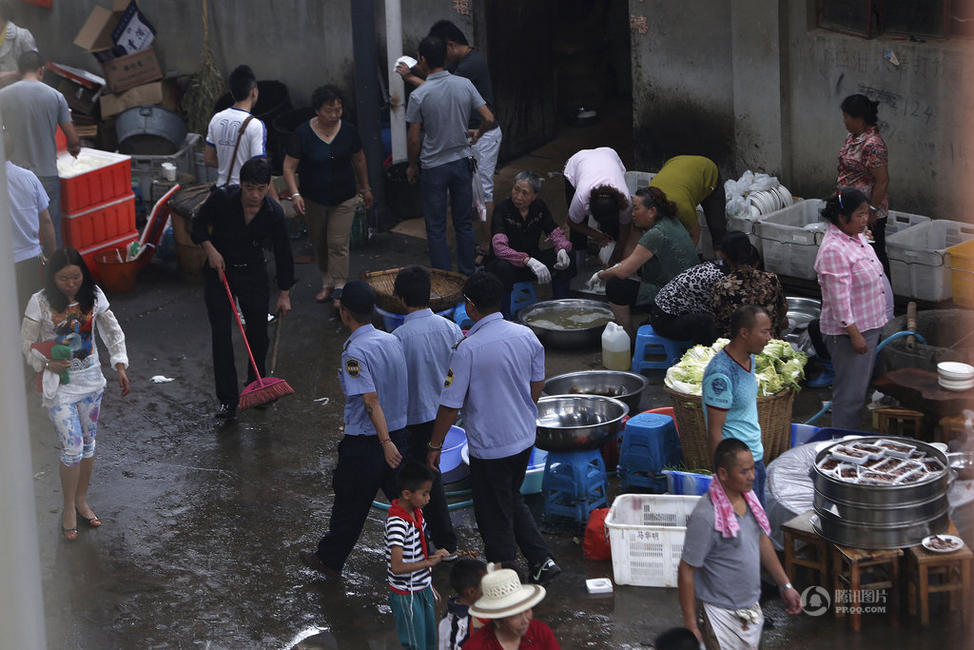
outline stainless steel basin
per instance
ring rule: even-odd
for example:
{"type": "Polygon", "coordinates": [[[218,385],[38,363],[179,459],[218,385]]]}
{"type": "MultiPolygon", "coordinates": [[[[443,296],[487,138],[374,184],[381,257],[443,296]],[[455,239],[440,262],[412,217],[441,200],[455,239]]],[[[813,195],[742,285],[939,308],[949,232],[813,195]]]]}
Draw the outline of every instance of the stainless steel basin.
{"type": "Polygon", "coordinates": [[[627,405],[619,400],[607,397],[588,395],[580,395],[543,397],[539,400],[535,446],[543,450],[557,452],[585,450],[598,448],[607,438],[617,433],[622,419],[630,411],[627,405]]]}
{"type": "Polygon", "coordinates": [[[543,345],[560,348],[580,348],[593,347],[599,344],[602,332],[607,322],[613,320],[613,314],[606,303],[592,300],[578,299],[561,299],[541,302],[521,311],[518,315],[519,322],[533,330],[543,345]],[[554,328],[546,326],[544,322],[553,319],[571,319],[571,316],[584,313],[593,313],[603,317],[598,325],[587,325],[581,324],[568,328],[554,328]]]}
{"type": "Polygon", "coordinates": [[[562,374],[546,380],[543,394],[548,396],[561,395],[596,395],[615,398],[625,403],[631,413],[637,412],[642,394],[648,384],[647,378],[637,373],[611,370],[591,370],[562,374]]]}

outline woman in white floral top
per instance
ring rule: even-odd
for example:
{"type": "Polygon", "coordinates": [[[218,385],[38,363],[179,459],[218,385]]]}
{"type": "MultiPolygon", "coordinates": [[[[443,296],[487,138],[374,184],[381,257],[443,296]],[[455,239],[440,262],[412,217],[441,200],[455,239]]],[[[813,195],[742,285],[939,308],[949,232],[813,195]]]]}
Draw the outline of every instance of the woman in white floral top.
{"type": "Polygon", "coordinates": [[[129,382],[126,372],[128,361],[124,335],[103,292],[97,286],[81,255],[75,249],[63,248],[52,254],[46,269],[46,287],[30,297],[21,326],[22,349],[28,364],[39,373],[38,386],[42,393],[42,404],[46,409],[58,435],[61,448],[59,468],[64,504],[61,520],[62,534],[69,542],[78,538],[77,520],[79,515],[92,528],[101,526],[101,522],[87,502],[87,493],[92,471],[100,403],[107,382],[101,370],[95,338],[96,329],[107,349],[123,396],[129,393],[129,382]]]}

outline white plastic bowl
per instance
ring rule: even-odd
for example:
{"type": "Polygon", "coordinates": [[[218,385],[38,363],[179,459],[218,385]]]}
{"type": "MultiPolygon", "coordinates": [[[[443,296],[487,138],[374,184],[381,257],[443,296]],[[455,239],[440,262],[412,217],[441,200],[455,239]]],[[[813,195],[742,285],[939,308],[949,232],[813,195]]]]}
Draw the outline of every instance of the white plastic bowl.
{"type": "Polygon", "coordinates": [[[961,382],[974,380],[974,367],[968,364],[957,362],[942,362],[937,364],[938,375],[941,379],[954,382],[961,382]]]}

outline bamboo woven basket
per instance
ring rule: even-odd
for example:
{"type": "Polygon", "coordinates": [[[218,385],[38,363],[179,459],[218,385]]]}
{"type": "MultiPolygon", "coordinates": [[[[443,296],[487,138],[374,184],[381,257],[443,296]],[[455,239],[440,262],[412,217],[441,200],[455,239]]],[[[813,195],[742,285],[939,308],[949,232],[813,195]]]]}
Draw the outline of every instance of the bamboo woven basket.
{"type": "MultiPolygon", "coordinates": [[[[458,273],[436,269],[430,269],[431,283],[430,308],[435,312],[444,311],[459,304],[463,300],[462,288],[467,278],[458,273]]],[[[407,310],[403,302],[394,295],[394,281],[401,268],[388,269],[388,270],[368,272],[362,275],[362,279],[372,287],[376,294],[376,303],[380,309],[397,314],[405,314],[407,310]]]]}
{"type": "MultiPolygon", "coordinates": [[[[688,467],[711,467],[713,461],[709,446],[701,396],[687,394],[675,391],[664,385],[665,390],[672,397],[675,421],[678,429],[683,453],[683,464],[688,467]]],[[[792,413],[796,391],[787,389],[770,396],[757,398],[758,419],[762,434],[762,442],[764,449],[765,466],[789,448],[792,413]]]]}

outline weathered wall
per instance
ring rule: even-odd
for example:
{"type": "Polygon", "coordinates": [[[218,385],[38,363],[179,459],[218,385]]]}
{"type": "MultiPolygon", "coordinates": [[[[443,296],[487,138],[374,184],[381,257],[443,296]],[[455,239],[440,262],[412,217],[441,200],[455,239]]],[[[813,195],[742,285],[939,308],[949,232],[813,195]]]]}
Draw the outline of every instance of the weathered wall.
{"type": "Polygon", "coordinates": [[[958,195],[974,164],[974,149],[957,135],[966,132],[974,110],[967,98],[974,83],[974,43],[958,39],[913,43],[885,38],[868,40],[813,28],[806,3],[781,0],[686,0],[678,5],[660,0],[629,0],[632,18],[633,110],[636,159],[640,167],[654,170],[664,158],[681,153],[698,153],[714,157],[726,175],[737,176],[747,168],[777,174],[797,195],[820,196],[830,191],[834,184],[837,154],[846,136],[839,105],[845,96],[860,91],[880,101],[880,126],[890,150],[891,208],[945,218],[970,220],[958,195]],[[895,52],[899,66],[883,58],[887,48],[895,52]],[[648,18],[643,28],[638,16],[648,18]]]}
{"type": "MultiPolygon", "coordinates": [[[[218,69],[225,73],[240,63],[249,63],[260,79],[277,79],[288,84],[294,106],[306,105],[314,88],[324,83],[336,83],[348,91],[353,91],[352,36],[348,0],[209,0],[211,46],[218,69]]],[[[140,6],[157,31],[155,47],[166,73],[193,73],[199,66],[202,54],[202,0],[142,0],[140,6]]],[[[51,11],[16,2],[17,22],[32,31],[45,58],[99,72],[99,66],[92,56],[72,43],[94,4],[110,5],[109,0],[58,0],[51,11]]],[[[451,19],[469,34],[472,26],[471,17],[457,12],[469,9],[470,3],[447,0],[402,0],[403,41],[407,51],[415,55],[415,47],[434,22],[442,18],[451,19]]],[[[384,2],[375,0],[376,4],[376,29],[380,52],[379,61],[384,63],[384,2]]]]}

